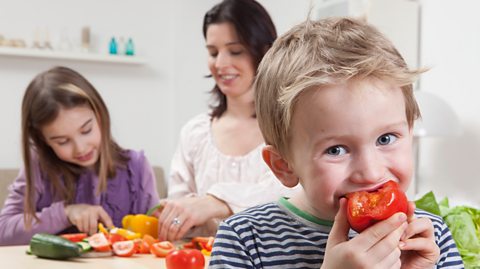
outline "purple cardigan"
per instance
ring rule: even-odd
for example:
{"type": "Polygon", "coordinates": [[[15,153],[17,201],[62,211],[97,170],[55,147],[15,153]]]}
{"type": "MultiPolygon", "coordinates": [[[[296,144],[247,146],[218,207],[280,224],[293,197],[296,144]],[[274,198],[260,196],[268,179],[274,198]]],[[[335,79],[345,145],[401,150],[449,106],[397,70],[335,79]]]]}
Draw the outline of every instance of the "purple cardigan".
{"type": "MultiPolygon", "coordinates": [[[[150,208],[158,204],[159,200],[154,173],[143,152],[129,150],[127,154],[130,158],[126,169],[117,169],[116,177],[107,181],[107,190],[99,195],[95,195],[98,184],[98,176],[91,171],[87,171],[78,178],[74,203],[82,203],[94,205],[101,205],[109,215],[116,227],[121,227],[122,218],[128,214],[144,214],[150,208]]],[[[28,244],[31,238],[35,233],[42,232],[53,234],[58,234],[72,225],[68,220],[65,214],[63,200],[53,199],[48,179],[43,176],[36,161],[35,166],[35,194],[36,213],[41,222],[34,222],[32,229],[27,231],[24,226],[24,200],[26,179],[23,169],[9,188],[9,193],[3,208],[0,213],[0,245],[13,245],[28,244]]]]}

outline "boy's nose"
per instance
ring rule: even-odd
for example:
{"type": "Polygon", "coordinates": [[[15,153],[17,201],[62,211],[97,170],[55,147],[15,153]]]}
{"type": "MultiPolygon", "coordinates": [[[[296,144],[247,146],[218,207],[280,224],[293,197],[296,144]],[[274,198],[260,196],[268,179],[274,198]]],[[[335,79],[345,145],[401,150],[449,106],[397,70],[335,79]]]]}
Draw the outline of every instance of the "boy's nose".
{"type": "Polygon", "coordinates": [[[364,152],[357,157],[352,164],[353,167],[351,176],[351,180],[358,184],[372,184],[383,180],[386,174],[386,167],[383,165],[381,160],[374,151],[364,152]]]}

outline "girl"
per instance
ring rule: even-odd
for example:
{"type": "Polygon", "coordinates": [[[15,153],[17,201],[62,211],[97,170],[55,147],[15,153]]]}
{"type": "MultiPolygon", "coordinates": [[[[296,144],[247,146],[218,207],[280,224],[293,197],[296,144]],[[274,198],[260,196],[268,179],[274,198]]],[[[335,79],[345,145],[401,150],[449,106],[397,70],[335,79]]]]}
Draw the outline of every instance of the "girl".
{"type": "Polygon", "coordinates": [[[290,192],[278,182],[262,160],[261,152],[264,142],[255,114],[252,85],[256,69],[263,56],[272,44],[276,37],[275,27],[267,11],[255,0],[225,0],[211,8],[205,15],[203,25],[203,32],[208,53],[208,66],[215,83],[212,93],[217,102],[212,107],[210,114],[202,114],[190,120],[182,129],[179,145],[172,161],[168,195],[169,199],[161,201],[163,209],[159,215],[159,239],[175,240],[186,236],[201,235],[215,235],[218,221],[246,208],[264,202],[276,200],[280,197],[290,192]]]}
{"type": "Polygon", "coordinates": [[[10,188],[8,197],[0,214],[0,245],[27,244],[34,233],[43,232],[56,234],[74,230],[91,234],[96,232],[99,221],[108,227],[121,226],[121,219],[127,214],[137,214],[144,213],[159,202],[153,171],[143,152],[122,149],[111,137],[109,113],[100,95],[88,81],[78,73],[65,67],[55,67],[36,76],[26,90],[22,104],[22,140],[24,167],[10,188]]]}

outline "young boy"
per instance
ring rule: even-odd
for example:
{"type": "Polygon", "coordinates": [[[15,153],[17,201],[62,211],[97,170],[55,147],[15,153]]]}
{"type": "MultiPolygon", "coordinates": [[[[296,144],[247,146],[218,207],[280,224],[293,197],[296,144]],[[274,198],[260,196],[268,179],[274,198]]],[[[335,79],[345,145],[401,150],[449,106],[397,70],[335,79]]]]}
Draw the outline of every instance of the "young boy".
{"type": "Polygon", "coordinates": [[[375,190],[390,180],[396,181],[405,192],[412,178],[412,133],[414,121],[420,114],[413,96],[412,83],[420,71],[411,71],[393,45],[374,28],[360,21],[342,18],[333,18],[316,22],[307,21],[295,27],[276,41],[259,66],[255,84],[255,96],[257,117],[267,145],[263,151],[264,160],[284,186],[293,187],[301,183],[302,191],[289,199],[283,198],[278,202],[255,207],[233,216],[220,225],[216,238],[209,268],[431,268],[463,268],[463,263],[448,228],[439,217],[414,209],[414,204],[410,203],[408,216],[400,212],[358,234],[350,230],[346,215],[346,193],[375,190]]]}

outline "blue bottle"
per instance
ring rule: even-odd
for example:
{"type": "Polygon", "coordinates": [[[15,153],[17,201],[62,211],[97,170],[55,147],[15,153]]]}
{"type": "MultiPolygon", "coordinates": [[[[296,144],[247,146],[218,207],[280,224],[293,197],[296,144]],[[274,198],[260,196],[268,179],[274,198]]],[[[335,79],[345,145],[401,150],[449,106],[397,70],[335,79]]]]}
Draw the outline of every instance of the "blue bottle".
{"type": "Polygon", "coordinates": [[[114,37],[112,37],[109,44],[109,53],[113,55],[119,54],[118,53],[118,46],[117,42],[114,37]]]}
{"type": "Polygon", "coordinates": [[[131,56],[133,56],[135,54],[134,49],[134,44],[132,38],[129,38],[125,46],[125,54],[131,56]]]}

